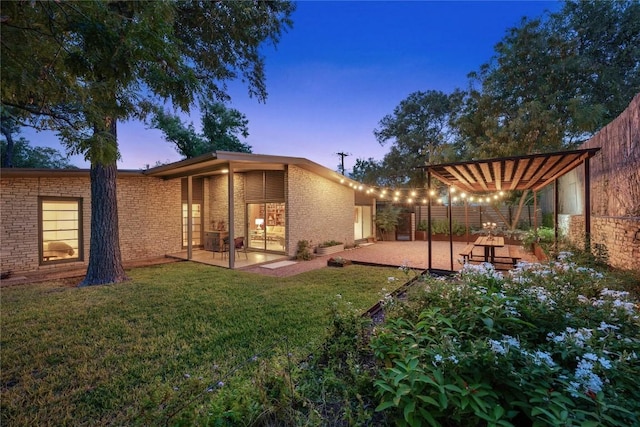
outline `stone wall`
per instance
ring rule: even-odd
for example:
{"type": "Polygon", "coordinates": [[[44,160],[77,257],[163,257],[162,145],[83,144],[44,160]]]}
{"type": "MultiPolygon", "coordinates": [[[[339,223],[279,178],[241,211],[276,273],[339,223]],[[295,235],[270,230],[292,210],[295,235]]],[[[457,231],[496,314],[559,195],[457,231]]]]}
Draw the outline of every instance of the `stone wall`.
{"type": "MultiPolygon", "coordinates": [[[[90,182],[88,173],[66,176],[63,171],[49,171],[40,176],[3,176],[0,182],[1,245],[1,271],[11,270],[15,273],[42,270],[52,270],[86,266],[88,262],[91,216],[90,182]],[[40,265],[38,257],[39,232],[38,217],[38,196],[82,198],[83,260],[74,262],[44,265],[40,265]]],[[[180,180],[165,181],[140,175],[127,175],[118,177],[117,187],[120,246],[124,261],[155,257],[179,251],[181,246],[181,223],[180,180]]]]}
{"type": "MultiPolygon", "coordinates": [[[[591,238],[592,244],[603,244],[608,252],[608,262],[611,266],[622,269],[640,271],[640,218],[634,217],[619,217],[591,216],[591,238]]],[[[570,215],[569,220],[569,225],[566,237],[572,244],[580,248],[584,248],[584,215],[570,215]]]]}
{"type": "Polygon", "coordinates": [[[354,190],[339,183],[331,181],[296,166],[289,166],[287,177],[287,226],[289,243],[287,247],[288,255],[294,255],[297,248],[298,240],[308,240],[313,247],[326,240],[334,240],[342,242],[346,245],[352,245],[354,241],[354,219],[355,199],[354,190]]]}

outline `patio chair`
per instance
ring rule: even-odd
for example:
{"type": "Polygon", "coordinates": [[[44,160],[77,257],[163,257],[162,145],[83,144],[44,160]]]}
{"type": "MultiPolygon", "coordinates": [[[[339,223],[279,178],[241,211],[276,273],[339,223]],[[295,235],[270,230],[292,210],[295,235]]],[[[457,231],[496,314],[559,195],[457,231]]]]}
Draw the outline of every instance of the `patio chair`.
{"type": "Polygon", "coordinates": [[[244,237],[236,237],[234,240],[234,246],[236,254],[237,256],[238,251],[240,251],[244,252],[246,260],[247,258],[248,260],[248,256],[246,248],[244,241],[244,237]]]}
{"type": "MultiPolygon", "coordinates": [[[[247,260],[248,256],[245,244],[244,243],[244,237],[235,237],[234,240],[234,248],[236,257],[239,251],[243,251],[247,260]]],[[[223,260],[225,256],[226,257],[230,249],[229,240],[228,237],[223,240],[223,260]]]]}

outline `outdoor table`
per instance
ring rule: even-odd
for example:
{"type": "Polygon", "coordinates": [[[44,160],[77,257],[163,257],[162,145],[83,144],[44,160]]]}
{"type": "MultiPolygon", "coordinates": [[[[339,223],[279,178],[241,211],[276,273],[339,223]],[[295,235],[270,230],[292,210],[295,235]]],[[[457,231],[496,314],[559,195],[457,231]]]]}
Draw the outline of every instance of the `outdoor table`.
{"type": "Polygon", "coordinates": [[[483,247],[484,249],[484,261],[494,263],[495,259],[495,247],[504,247],[504,237],[494,236],[481,236],[474,242],[474,246],[483,247]]]}

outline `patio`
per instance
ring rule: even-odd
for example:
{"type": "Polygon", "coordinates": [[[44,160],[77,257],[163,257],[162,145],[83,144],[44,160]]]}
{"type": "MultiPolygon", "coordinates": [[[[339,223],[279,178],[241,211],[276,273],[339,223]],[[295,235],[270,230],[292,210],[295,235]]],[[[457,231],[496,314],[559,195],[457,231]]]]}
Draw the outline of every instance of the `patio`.
{"type": "MultiPolygon", "coordinates": [[[[378,241],[377,243],[360,246],[327,256],[319,256],[309,261],[299,261],[294,264],[272,270],[256,265],[241,268],[245,271],[271,276],[284,277],[290,276],[315,269],[326,267],[328,258],[339,256],[352,261],[397,267],[404,266],[420,270],[426,270],[428,263],[428,241],[378,241]]],[[[445,270],[450,270],[450,253],[448,241],[433,241],[432,246],[432,261],[434,269],[445,270]]],[[[458,271],[462,266],[459,253],[466,247],[466,242],[453,242],[454,271],[458,271]]],[[[513,250],[519,251],[522,261],[533,262],[537,261],[534,255],[526,252],[520,246],[512,246],[513,250]]]]}

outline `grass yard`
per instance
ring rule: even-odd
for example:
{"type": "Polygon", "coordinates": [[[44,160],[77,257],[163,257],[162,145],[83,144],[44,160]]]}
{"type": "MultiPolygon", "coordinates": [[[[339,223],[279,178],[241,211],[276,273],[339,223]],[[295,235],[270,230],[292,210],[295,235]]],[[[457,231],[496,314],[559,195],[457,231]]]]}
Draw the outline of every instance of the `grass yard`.
{"type": "MultiPolygon", "coordinates": [[[[395,269],[354,266],[336,269],[324,268],[288,278],[273,278],[186,262],[130,270],[131,282],[78,289],[60,281],[1,289],[1,425],[156,425],[165,421],[167,413],[193,397],[194,393],[184,393],[190,382],[202,376],[202,386],[223,379],[230,386],[248,380],[241,369],[231,378],[227,374],[244,361],[267,348],[289,352],[301,358],[323,339],[331,319],[330,309],[338,294],[363,311],[380,299],[382,287],[390,288],[388,276],[402,277],[402,272],[395,269]]],[[[209,393],[203,398],[212,400],[217,393],[209,393]]]]}

